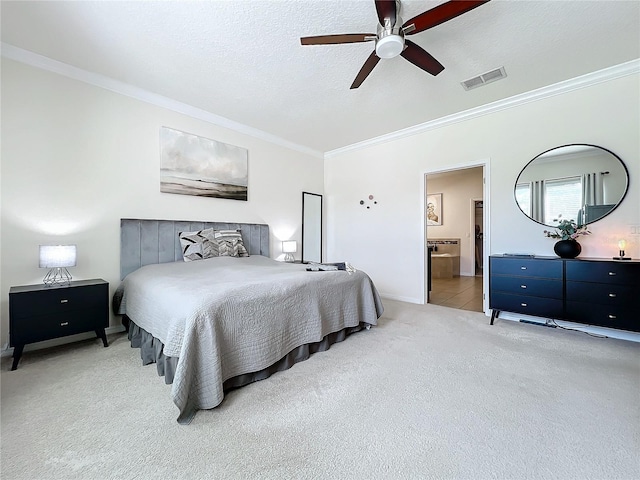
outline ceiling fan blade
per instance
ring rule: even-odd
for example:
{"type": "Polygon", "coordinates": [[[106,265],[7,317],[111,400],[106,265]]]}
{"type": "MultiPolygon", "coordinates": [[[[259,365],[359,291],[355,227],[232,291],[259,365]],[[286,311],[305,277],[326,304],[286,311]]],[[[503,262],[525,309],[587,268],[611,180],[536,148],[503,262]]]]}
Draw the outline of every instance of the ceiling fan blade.
{"type": "Polygon", "coordinates": [[[409,40],[405,39],[405,43],[406,47],[400,55],[418,67],[435,76],[439,74],[444,68],[444,66],[438,62],[435,58],[419,46],[409,40]]]}
{"type": "Polygon", "coordinates": [[[300,39],[302,45],[336,44],[365,42],[375,40],[377,34],[365,33],[360,33],[358,34],[343,34],[327,35],[304,37],[300,39]]]}
{"type": "Polygon", "coordinates": [[[396,0],[375,0],[375,4],[379,22],[384,28],[385,24],[385,18],[390,18],[391,28],[395,25],[397,16],[396,5],[396,0]]]}
{"type": "Polygon", "coordinates": [[[480,6],[490,0],[452,0],[431,9],[405,22],[403,26],[406,34],[411,35],[418,33],[436,26],[480,6]],[[416,28],[408,29],[412,24],[416,28]]]}
{"type": "Polygon", "coordinates": [[[359,87],[371,72],[375,66],[376,66],[380,59],[374,51],[371,54],[362,67],[351,86],[350,89],[355,89],[359,87]]]}

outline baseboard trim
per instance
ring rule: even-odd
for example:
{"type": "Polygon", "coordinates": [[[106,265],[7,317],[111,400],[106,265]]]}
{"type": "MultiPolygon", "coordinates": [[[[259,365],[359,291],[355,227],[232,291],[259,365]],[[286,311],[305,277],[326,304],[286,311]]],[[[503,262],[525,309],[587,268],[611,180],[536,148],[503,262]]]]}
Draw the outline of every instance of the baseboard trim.
{"type": "Polygon", "coordinates": [[[381,291],[380,296],[384,299],[386,299],[398,301],[409,303],[418,304],[423,304],[423,303],[422,299],[418,299],[411,297],[406,297],[383,293],[381,291]]]}
{"type": "MultiPolygon", "coordinates": [[[[102,340],[96,336],[95,332],[91,331],[44,341],[25,345],[24,352],[33,351],[71,343],[94,338],[102,345],[102,340]]],[[[107,327],[105,331],[107,335],[124,332],[125,328],[121,325],[107,327]]],[[[9,357],[13,355],[13,347],[6,347],[0,355],[2,357],[9,357]]]]}
{"type": "MultiPolygon", "coordinates": [[[[598,336],[603,336],[611,338],[636,342],[640,343],[640,333],[603,327],[589,325],[560,320],[553,320],[554,324],[560,327],[574,330],[598,336]]],[[[523,323],[533,323],[542,325],[552,320],[544,318],[506,312],[501,311],[499,315],[495,320],[505,320],[523,323]]]]}

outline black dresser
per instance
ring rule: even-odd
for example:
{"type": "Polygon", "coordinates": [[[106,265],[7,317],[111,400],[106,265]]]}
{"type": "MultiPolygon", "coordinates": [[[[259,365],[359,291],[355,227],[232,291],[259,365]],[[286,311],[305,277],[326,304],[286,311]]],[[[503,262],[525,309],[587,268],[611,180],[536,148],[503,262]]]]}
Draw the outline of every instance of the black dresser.
{"type": "Polygon", "coordinates": [[[104,347],[108,346],[105,330],[109,322],[108,283],[100,278],[91,280],[73,281],[66,285],[48,286],[43,284],[11,287],[9,294],[10,324],[10,343],[14,348],[12,370],[16,369],[24,348],[25,344],[37,342],[89,331],[95,331],[96,335],[102,339],[104,347]]]}
{"type": "Polygon", "coordinates": [[[564,259],[556,257],[526,257],[499,255],[491,255],[490,260],[489,305],[492,310],[491,325],[501,311],[505,311],[535,316],[640,332],[640,260],[618,261],[610,259],[588,258],[564,259]]]}

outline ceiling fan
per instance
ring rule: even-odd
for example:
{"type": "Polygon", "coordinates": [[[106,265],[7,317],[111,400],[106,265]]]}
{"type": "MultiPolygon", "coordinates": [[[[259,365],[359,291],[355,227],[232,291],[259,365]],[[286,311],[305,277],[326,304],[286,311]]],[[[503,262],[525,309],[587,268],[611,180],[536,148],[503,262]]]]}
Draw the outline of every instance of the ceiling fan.
{"type": "Polygon", "coordinates": [[[414,35],[443,23],[471,10],[490,0],[451,0],[424,12],[403,23],[399,15],[400,9],[400,0],[374,0],[379,22],[377,29],[377,34],[370,33],[326,35],[305,37],[301,38],[301,45],[315,45],[353,43],[375,41],[375,48],[359,72],[350,88],[354,89],[359,87],[377,64],[381,58],[392,58],[400,55],[418,67],[435,76],[444,70],[444,66],[421,47],[405,38],[405,35],[414,35]]]}

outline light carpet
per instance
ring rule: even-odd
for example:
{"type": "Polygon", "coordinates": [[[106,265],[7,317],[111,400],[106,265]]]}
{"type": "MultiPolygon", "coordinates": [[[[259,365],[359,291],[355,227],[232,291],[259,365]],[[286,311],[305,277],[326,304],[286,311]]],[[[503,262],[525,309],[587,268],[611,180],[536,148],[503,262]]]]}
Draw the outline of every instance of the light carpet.
{"type": "Polygon", "coordinates": [[[385,300],[386,311],[378,327],[358,333],[286,371],[228,394],[218,409],[199,412],[190,426],[176,424],[177,410],[170,400],[169,388],[152,366],[141,366],[138,349],[131,349],[124,334],[111,336],[108,349],[95,340],[25,353],[17,371],[9,372],[11,358],[2,358],[1,389],[1,479],[225,479],[248,478],[289,479],[640,479],[640,344],[625,341],[595,338],[581,333],[500,320],[493,327],[483,314],[429,305],[414,305],[385,300]]]}

